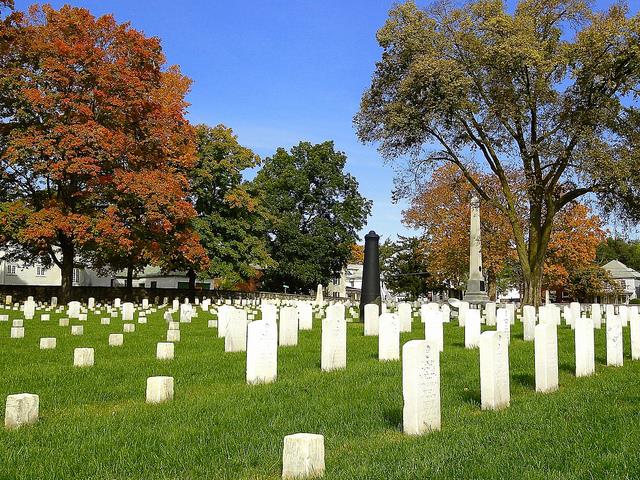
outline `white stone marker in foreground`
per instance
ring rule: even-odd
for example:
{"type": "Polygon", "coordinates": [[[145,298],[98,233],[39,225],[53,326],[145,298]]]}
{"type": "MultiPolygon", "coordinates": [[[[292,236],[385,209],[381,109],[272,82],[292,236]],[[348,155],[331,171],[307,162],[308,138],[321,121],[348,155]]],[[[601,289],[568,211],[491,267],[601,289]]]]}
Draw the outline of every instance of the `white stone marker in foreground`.
{"type": "Polygon", "coordinates": [[[133,323],[127,323],[123,324],[123,332],[126,333],[131,333],[135,332],[135,324],[133,323]]]}
{"type": "Polygon", "coordinates": [[[379,316],[378,353],[379,361],[400,360],[400,347],[399,343],[400,329],[399,320],[396,314],[385,313],[379,316]]]}
{"type": "Polygon", "coordinates": [[[44,338],[40,338],[40,348],[41,350],[50,349],[55,349],[57,344],[57,339],[54,337],[42,337],[44,338]]]}
{"type": "MultiPolygon", "coordinates": [[[[592,375],[595,371],[594,331],[592,318],[582,317],[576,320],[574,335],[575,339],[576,373],[576,377],[587,376],[592,375]]],[[[611,320],[608,317],[607,323],[611,320]]]]}
{"type": "Polygon", "coordinates": [[[376,304],[368,304],[364,306],[364,336],[375,336],[379,335],[379,316],[380,318],[379,310],[379,306],[376,304]]]}
{"type": "Polygon", "coordinates": [[[553,323],[540,323],[535,328],[535,379],[537,392],[551,392],[557,390],[558,386],[558,357],[557,334],[557,326],[553,323]]]}
{"type": "Polygon", "coordinates": [[[481,329],[480,309],[468,309],[465,315],[465,324],[464,328],[465,340],[465,348],[470,349],[478,348],[480,339],[481,329]]]}
{"type": "Polygon", "coordinates": [[[318,478],[323,476],[325,471],[324,450],[324,439],[323,435],[304,433],[297,433],[299,434],[288,435],[284,437],[283,458],[283,466],[282,479],[288,479],[318,478]]]}
{"type": "Polygon", "coordinates": [[[146,396],[146,402],[148,403],[155,404],[173,400],[174,392],[174,377],[166,376],[147,377],[146,396]]]}
{"type": "Polygon", "coordinates": [[[498,410],[509,406],[510,402],[510,391],[508,341],[505,333],[496,331],[487,331],[481,334],[480,341],[480,369],[481,391],[481,408],[484,410],[498,410]]]}
{"type": "Polygon", "coordinates": [[[321,367],[322,371],[330,371],[338,369],[346,368],[346,321],[338,316],[335,318],[325,318],[322,322],[321,351],[321,367]]]}
{"type": "Polygon", "coordinates": [[[74,348],[74,367],[88,367],[94,365],[94,348],[74,348]]]}
{"type": "Polygon", "coordinates": [[[296,346],[298,343],[298,316],[297,309],[294,307],[286,306],[280,309],[279,336],[279,346],[296,346]]]}
{"type": "Polygon", "coordinates": [[[270,383],[275,381],[277,377],[277,352],[278,348],[277,331],[277,323],[264,320],[249,322],[247,329],[247,349],[246,380],[248,384],[255,384],[270,383]]]}
{"type": "Polygon", "coordinates": [[[224,305],[219,308],[217,313],[218,319],[218,338],[223,338],[226,334],[226,330],[229,323],[234,317],[235,308],[228,305],[224,305]]]}
{"type": "Polygon", "coordinates": [[[160,360],[170,360],[174,358],[174,354],[175,348],[174,343],[168,342],[157,342],[156,358],[160,360]]]}
{"type": "Polygon", "coordinates": [[[622,322],[618,316],[614,316],[613,318],[607,320],[606,327],[606,335],[607,365],[612,366],[623,366],[623,347],[622,322]]]}
{"type": "Polygon", "coordinates": [[[6,400],[5,415],[5,427],[8,429],[14,429],[26,425],[34,424],[38,421],[39,411],[39,396],[35,394],[22,393],[16,394],[8,395],[6,400]]]}
{"type": "Polygon", "coordinates": [[[113,333],[115,334],[110,334],[108,339],[109,345],[110,346],[121,346],[123,345],[124,335],[119,333],[113,333]]]}
{"type": "Polygon", "coordinates": [[[436,342],[428,340],[413,340],[408,342],[403,346],[402,365],[403,393],[403,432],[410,435],[419,435],[427,432],[440,430],[441,426],[440,399],[440,373],[439,358],[440,354],[439,347],[436,342]]]}
{"type": "Polygon", "coordinates": [[[79,336],[83,335],[83,326],[81,325],[75,325],[71,326],[71,335],[74,336],[79,336]]]}

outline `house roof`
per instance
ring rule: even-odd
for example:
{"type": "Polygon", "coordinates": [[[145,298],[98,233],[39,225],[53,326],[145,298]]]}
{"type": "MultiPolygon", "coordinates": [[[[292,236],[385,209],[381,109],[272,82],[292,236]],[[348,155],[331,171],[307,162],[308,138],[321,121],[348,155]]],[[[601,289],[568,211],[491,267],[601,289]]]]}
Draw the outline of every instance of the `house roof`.
{"type": "Polygon", "coordinates": [[[614,279],[640,279],[640,273],[628,267],[620,261],[616,260],[612,260],[602,267],[609,272],[614,279]]]}

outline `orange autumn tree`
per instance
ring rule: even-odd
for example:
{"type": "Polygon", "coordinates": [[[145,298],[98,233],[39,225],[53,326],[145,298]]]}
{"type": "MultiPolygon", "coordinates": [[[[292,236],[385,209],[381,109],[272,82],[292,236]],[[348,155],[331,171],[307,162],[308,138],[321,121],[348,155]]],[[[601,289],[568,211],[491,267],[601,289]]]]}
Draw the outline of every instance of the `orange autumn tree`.
{"type": "MultiPolygon", "coordinates": [[[[413,196],[409,210],[403,211],[403,221],[406,225],[423,231],[423,245],[430,271],[435,281],[448,284],[455,288],[464,288],[469,269],[469,235],[471,186],[454,166],[444,165],[434,172],[431,182],[427,183],[413,196]]],[[[483,269],[486,274],[489,294],[495,299],[497,280],[506,265],[506,259],[515,258],[515,251],[509,234],[510,228],[507,218],[487,203],[481,203],[481,222],[483,269]]]]}
{"type": "Polygon", "coordinates": [[[185,173],[195,162],[194,134],[185,117],[189,80],[175,67],[165,68],[165,59],[158,39],[146,37],[128,24],[118,24],[110,14],[96,18],[88,10],[66,6],[58,10],[45,6],[32,6],[27,13],[12,16],[12,27],[19,33],[10,37],[0,51],[2,95],[0,108],[3,116],[0,132],[1,187],[5,196],[1,205],[0,229],[9,253],[16,257],[58,265],[62,272],[62,298],[70,298],[74,259],[102,255],[102,259],[120,266],[116,260],[136,255],[136,261],[159,261],[175,254],[174,249],[194,249],[194,254],[182,251],[184,258],[201,259],[197,235],[190,229],[188,219],[194,216],[193,208],[185,202],[188,193],[185,173]],[[164,212],[166,205],[182,211],[164,212]]]}
{"type": "MultiPolygon", "coordinates": [[[[404,224],[423,231],[423,245],[431,273],[437,281],[449,284],[455,288],[464,288],[468,274],[470,205],[469,200],[473,191],[471,186],[454,166],[444,165],[435,171],[430,181],[413,195],[410,206],[403,214],[404,224]]],[[[601,242],[604,234],[599,217],[591,215],[586,205],[572,203],[560,214],[553,230],[544,268],[544,287],[556,289],[565,286],[572,271],[590,265],[595,259],[597,245],[601,242]]],[[[487,277],[488,291],[491,298],[496,298],[498,279],[517,265],[517,261],[511,226],[505,215],[487,203],[481,203],[481,222],[483,269],[487,277]]],[[[476,180],[488,189],[492,188],[490,177],[474,173],[476,180]]],[[[519,210],[522,217],[526,216],[526,208],[520,205],[519,210]]]]}

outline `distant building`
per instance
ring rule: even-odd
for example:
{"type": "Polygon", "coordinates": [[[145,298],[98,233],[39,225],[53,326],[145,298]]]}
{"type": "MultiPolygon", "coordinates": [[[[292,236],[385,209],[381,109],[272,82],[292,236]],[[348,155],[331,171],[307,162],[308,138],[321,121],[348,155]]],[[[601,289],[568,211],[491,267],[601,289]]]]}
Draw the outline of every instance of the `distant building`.
{"type": "Polygon", "coordinates": [[[602,266],[619,285],[624,292],[618,296],[618,300],[621,303],[627,303],[633,299],[640,298],[640,273],[628,267],[618,260],[613,260],[602,266]]]}
{"type": "MultiPolygon", "coordinates": [[[[3,258],[0,261],[0,285],[19,285],[42,286],[57,286],[61,285],[61,269],[56,265],[46,267],[39,265],[26,264],[18,261],[8,261],[3,258]]],[[[110,286],[112,283],[112,277],[100,276],[96,271],[79,266],[73,269],[73,286],[110,286]]]]}
{"type": "MultiPolygon", "coordinates": [[[[332,279],[326,289],[327,297],[334,298],[348,298],[353,301],[359,301],[362,287],[363,264],[348,264],[341,272],[332,279]]],[[[381,275],[381,293],[383,301],[393,300],[393,297],[385,286],[383,275],[381,275]]]]}

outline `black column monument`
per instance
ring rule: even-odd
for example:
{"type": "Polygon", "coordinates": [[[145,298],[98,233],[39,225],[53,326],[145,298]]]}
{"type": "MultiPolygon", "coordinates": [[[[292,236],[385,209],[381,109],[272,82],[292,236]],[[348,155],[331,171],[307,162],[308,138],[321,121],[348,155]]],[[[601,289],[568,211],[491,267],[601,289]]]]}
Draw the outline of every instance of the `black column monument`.
{"type": "Polygon", "coordinates": [[[364,258],[360,306],[360,321],[364,321],[364,306],[371,303],[377,304],[381,312],[381,293],[379,257],[379,236],[374,231],[370,231],[365,237],[364,258]]]}

